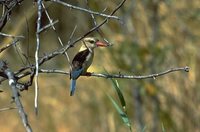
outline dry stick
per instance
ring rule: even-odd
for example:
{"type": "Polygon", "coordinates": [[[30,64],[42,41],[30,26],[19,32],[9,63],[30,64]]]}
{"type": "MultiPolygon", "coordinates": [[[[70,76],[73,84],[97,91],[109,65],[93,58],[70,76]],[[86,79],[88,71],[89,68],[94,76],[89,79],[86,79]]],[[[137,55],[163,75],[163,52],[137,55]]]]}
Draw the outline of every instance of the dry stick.
{"type": "MultiPolygon", "coordinates": [[[[111,45],[112,45],[107,39],[103,37],[102,31],[99,29],[97,29],[97,33],[102,37],[105,42],[111,45]]],[[[97,22],[95,18],[94,14],[90,14],[92,19],[93,19],[94,26],[97,26],[97,22]]],[[[86,0],[86,3],[89,10],[90,8],[89,7],[88,0],[86,0]]]]}
{"type": "Polygon", "coordinates": [[[105,17],[108,18],[110,18],[119,20],[121,19],[116,16],[110,15],[109,15],[97,12],[91,10],[87,10],[87,9],[75,6],[59,0],[50,0],[50,1],[61,4],[64,6],[65,6],[71,9],[74,9],[78,10],[92,14],[105,17]]]}
{"type": "MultiPolygon", "coordinates": [[[[45,56],[40,59],[39,64],[40,65],[41,65],[46,61],[51,59],[60,54],[62,54],[67,50],[74,45],[79,41],[84,38],[91,33],[99,28],[106,23],[109,19],[109,17],[105,19],[103,20],[105,21],[103,21],[98,25],[89,30],[89,31],[82,36],[78,38],[70,44],[68,45],[67,45],[61,49],[57,50],[52,53],[45,56]]],[[[114,10],[110,15],[111,16],[124,4],[126,0],[123,0],[114,10]]]]}
{"type": "Polygon", "coordinates": [[[77,28],[77,26],[76,24],[70,36],[69,40],[67,44],[69,45],[75,32],[77,28]]]}
{"type": "Polygon", "coordinates": [[[17,36],[4,33],[0,32],[0,35],[5,37],[18,38],[26,38],[23,36],[17,36]]]}
{"type": "Polygon", "coordinates": [[[18,43],[16,42],[20,41],[18,39],[14,39],[12,43],[8,44],[0,49],[0,53],[12,46],[16,44],[18,43]]]}
{"type": "Polygon", "coordinates": [[[42,12],[41,14],[42,8],[42,0],[38,0],[37,2],[38,12],[37,24],[36,39],[36,44],[35,59],[35,64],[36,62],[35,67],[35,96],[34,101],[35,113],[37,116],[38,112],[38,96],[39,92],[38,89],[39,91],[38,80],[38,74],[39,64],[39,60],[38,55],[39,57],[40,42],[39,34],[41,26],[41,20],[42,12]]]}
{"type": "MultiPolygon", "coordinates": [[[[22,78],[28,75],[34,76],[34,73],[32,72],[25,72],[25,74],[21,74],[17,76],[17,80],[18,79],[22,78]]],[[[29,66],[21,68],[20,70],[14,73],[16,75],[28,69],[29,68],[34,68],[34,65],[30,66],[29,66]]],[[[77,27],[78,26],[75,26],[71,34],[69,39],[68,44],[68,46],[70,42],[77,27]]],[[[5,76],[4,78],[0,78],[0,84],[7,79],[5,76]]],[[[28,84],[30,85],[33,83],[28,84]]],[[[32,78],[31,76],[30,78],[32,78]]]]}
{"type": "MultiPolygon", "coordinates": [[[[47,17],[51,25],[51,26],[55,32],[57,36],[57,40],[58,39],[61,46],[64,46],[63,42],[62,42],[60,37],[59,36],[55,27],[52,23],[52,20],[49,15],[43,3],[42,4],[42,5],[46,15],[47,15],[47,17]]],[[[66,50],[64,53],[67,59],[69,66],[70,64],[70,68],[71,70],[71,65],[68,53],[67,52],[66,50]]]]}
{"type": "MultiPolygon", "coordinates": [[[[191,69],[187,66],[184,67],[174,68],[169,69],[165,71],[153,74],[147,75],[126,75],[119,73],[120,74],[115,74],[99,73],[91,73],[91,75],[89,75],[90,77],[91,76],[105,78],[113,78],[130,79],[146,79],[151,78],[155,79],[160,76],[174,72],[181,71],[189,72],[189,69],[191,69]]],[[[39,69],[39,72],[42,73],[49,73],[62,74],[69,75],[70,73],[71,72],[66,72],[61,70],[53,69],[39,69]]],[[[18,75],[18,78],[22,78],[32,73],[29,71],[26,72],[22,74],[18,75]]],[[[82,76],[89,76],[85,75],[80,75],[82,76]]]]}
{"type": "MultiPolygon", "coordinates": [[[[44,56],[39,60],[38,64],[41,65],[45,62],[57,56],[58,55],[62,54],[67,50],[73,46],[79,41],[84,38],[91,33],[99,28],[106,23],[109,19],[110,18],[107,18],[105,19],[98,25],[89,30],[89,31],[82,36],[78,38],[74,41],[60,49],[53,51],[55,52],[49,53],[50,54],[44,56]]],[[[123,2],[122,0],[120,4],[119,2],[119,5],[111,12],[110,16],[112,16],[126,1],[127,0],[123,0],[123,2]]],[[[16,74],[18,74],[27,69],[32,68],[34,69],[36,66],[34,65],[30,66],[23,67],[16,72],[16,74]]],[[[30,74],[29,70],[28,72],[26,72],[20,75],[18,75],[18,79],[19,79],[30,74]]],[[[5,80],[7,79],[2,78],[4,79],[0,79],[0,83],[1,82],[5,80]]]]}
{"type": "Polygon", "coordinates": [[[50,27],[53,27],[51,26],[59,22],[58,20],[55,21],[50,23],[41,28],[39,32],[40,33],[44,31],[50,27]]]}
{"type": "Polygon", "coordinates": [[[0,61],[0,66],[1,72],[3,72],[7,77],[9,81],[9,85],[11,88],[13,96],[13,98],[17,107],[19,114],[21,118],[23,124],[27,132],[32,132],[31,126],[29,124],[27,116],[23,108],[23,106],[20,100],[18,91],[16,87],[17,82],[15,76],[14,78],[14,73],[8,68],[6,63],[2,61],[0,61]]]}
{"type": "Polygon", "coordinates": [[[17,107],[6,107],[4,108],[0,108],[0,112],[2,112],[10,110],[17,109],[17,107]]]}
{"type": "MultiPolygon", "coordinates": [[[[73,30],[68,41],[67,45],[69,45],[75,32],[77,28],[77,25],[76,25],[73,30]]],[[[70,61],[69,59],[70,71],[72,71],[72,66],[70,62],[70,61]]],[[[66,50],[65,54],[67,52],[66,50]]]]}
{"type": "MultiPolygon", "coordinates": [[[[130,79],[146,79],[151,78],[156,79],[156,77],[162,76],[166,74],[172,73],[173,72],[182,71],[189,72],[189,69],[191,69],[187,66],[183,67],[175,68],[172,68],[162,72],[148,75],[125,75],[119,72],[119,74],[113,74],[97,73],[90,73],[92,74],[88,76],[92,76],[95,77],[108,78],[113,78],[130,79]]],[[[39,69],[39,73],[49,73],[62,74],[69,75],[70,73],[71,72],[66,72],[61,70],[53,69],[39,69]]],[[[17,79],[20,79],[27,76],[27,75],[34,74],[30,71],[28,71],[26,72],[21,74],[17,76],[17,79]]],[[[6,80],[5,76],[4,78],[0,80],[1,83],[3,81],[6,80]]],[[[80,75],[83,76],[87,76],[89,75],[80,75]]]]}
{"type": "MultiPolygon", "coordinates": [[[[71,44],[72,46],[79,41],[84,38],[88,35],[94,31],[98,29],[107,22],[110,18],[108,17],[106,18],[98,25],[97,25],[91,29],[86,33],[82,36],[77,39],[73,42],[71,44]]],[[[111,12],[110,16],[112,16],[123,4],[127,1],[125,0],[121,1],[121,3],[111,12]]],[[[67,50],[71,47],[66,47],[68,46],[64,47],[63,49],[60,50],[67,50]]]]}
{"type": "MultiPolygon", "coordinates": [[[[107,74],[101,73],[91,73],[90,77],[91,76],[92,76],[104,78],[115,78],[130,79],[146,79],[151,78],[155,79],[160,76],[162,76],[166,74],[174,72],[181,71],[189,72],[189,67],[187,66],[183,67],[177,68],[172,68],[165,71],[153,74],[147,75],[125,75],[120,73],[118,74],[109,74],[105,73],[107,74]]],[[[42,73],[53,73],[64,74],[69,75],[69,72],[67,72],[60,70],[52,69],[54,70],[39,69],[39,72],[42,73]]],[[[83,76],[89,76],[87,75],[80,75],[83,76]]]]}

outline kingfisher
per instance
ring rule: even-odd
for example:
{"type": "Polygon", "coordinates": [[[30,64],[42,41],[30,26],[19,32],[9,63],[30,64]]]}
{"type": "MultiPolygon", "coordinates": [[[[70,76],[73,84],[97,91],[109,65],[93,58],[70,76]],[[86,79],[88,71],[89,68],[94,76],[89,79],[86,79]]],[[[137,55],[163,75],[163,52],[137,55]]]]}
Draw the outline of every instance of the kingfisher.
{"type": "Polygon", "coordinates": [[[94,55],[94,49],[97,47],[107,47],[108,45],[109,44],[100,41],[96,38],[91,37],[87,37],[82,40],[82,45],[79,51],[75,56],[72,61],[72,67],[70,73],[70,78],[71,82],[70,87],[70,96],[73,96],[76,88],[76,81],[79,77],[80,75],[85,74],[92,74],[86,71],[90,66],[92,63],[94,55]]]}

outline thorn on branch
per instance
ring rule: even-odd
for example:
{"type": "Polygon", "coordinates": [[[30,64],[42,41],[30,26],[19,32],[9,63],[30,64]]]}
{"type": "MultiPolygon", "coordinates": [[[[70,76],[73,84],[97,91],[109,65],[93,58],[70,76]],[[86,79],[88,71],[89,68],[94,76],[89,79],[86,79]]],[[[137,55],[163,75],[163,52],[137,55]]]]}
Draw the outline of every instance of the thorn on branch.
{"type": "Polygon", "coordinates": [[[189,72],[190,68],[187,66],[184,68],[185,72],[189,72]]]}

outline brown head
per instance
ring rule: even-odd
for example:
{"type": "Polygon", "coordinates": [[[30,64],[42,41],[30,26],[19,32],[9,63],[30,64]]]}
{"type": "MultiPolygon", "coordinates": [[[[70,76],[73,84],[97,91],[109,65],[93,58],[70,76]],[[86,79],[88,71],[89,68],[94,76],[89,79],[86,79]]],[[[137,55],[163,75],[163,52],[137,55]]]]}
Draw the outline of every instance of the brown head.
{"type": "Polygon", "coordinates": [[[80,51],[82,51],[88,49],[92,50],[97,47],[107,47],[108,45],[107,44],[100,41],[96,38],[91,37],[87,37],[83,39],[82,44],[80,51]]]}

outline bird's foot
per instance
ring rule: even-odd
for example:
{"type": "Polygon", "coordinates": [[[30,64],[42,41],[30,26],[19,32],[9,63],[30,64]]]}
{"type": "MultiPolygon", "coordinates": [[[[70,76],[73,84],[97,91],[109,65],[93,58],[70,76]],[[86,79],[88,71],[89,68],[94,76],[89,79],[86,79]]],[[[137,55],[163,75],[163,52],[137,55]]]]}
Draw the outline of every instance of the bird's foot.
{"type": "Polygon", "coordinates": [[[91,72],[87,72],[84,74],[88,77],[89,77],[93,74],[91,72]]]}

